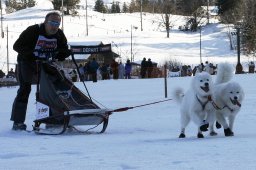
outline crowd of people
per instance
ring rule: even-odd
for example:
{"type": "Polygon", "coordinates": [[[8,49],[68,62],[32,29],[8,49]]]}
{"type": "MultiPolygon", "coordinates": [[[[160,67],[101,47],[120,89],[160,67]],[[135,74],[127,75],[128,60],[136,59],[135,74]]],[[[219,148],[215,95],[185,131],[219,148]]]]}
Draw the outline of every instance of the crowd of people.
{"type": "MultiPolygon", "coordinates": [[[[12,67],[8,72],[6,76],[6,78],[16,78],[16,75],[12,67]]],[[[1,78],[5,77],[5,73],[0,69],[0,78],[1,78]]]]}
{"type": "Polygon", "coordinates": [[[179,72],[179,74],[174,74],[182,77],[187,76],[195,76],[196,74],[201,72],[204,71],[208,72],[211,76],[212,75],[216,74],[217,65],[213,65],[213,63],[208,63],[208,61],[206,61],[205,64],[202,63],[196,66],[192,69],[193,68],[189,65],[183,65],[179,67],[180,66],[172,66],[170,69],[171,72],[179,72]]]}
{"type": "Polygon", "coordinates": [[[212,63],[208,63],[208,61],[206,61],[205,64],[202,63],[194,68],[193,71],[193,75],[197,74],[195,73],[201,73],[199,72],[205,71],[209,73],[211,75],[217,74],[216,73],[217,65],[214,66],[212,63]]]}
{"type": "MultiPolygon", "coordinates": [[[[133,69],[131,61],[128,59],[124,65],[121,61],[119,62],[118,62],[114,59],[112,60],[110,64],[105,64],[107,63],[100,64],[93,58],[93,59],[88,61],[84,64],[80,64],[79,66],[79,70],[81,74],[81,80],[79,81],[90,81],[97,82],[97,80],[118,79],[131,79],[133,69]]],[[[154,67],[152,62],[150,58],[149,57],[147,61],[145,57],[143,59],[140,66],[139,75],[136,75],[140,78],[153,78],[154,71],[154,67]]]]}
{"type": "MultiPolygon", "coordinates": [[[[169,68],[170,72],[177,73],[179,74],[172,74],[175,76],[182,76],[180,77],[187,76],[195,76],[196,74],[201,72],[204,71],[208,72],[211,75],[215,75],[217,72],[217,63],[215,66],[213,63],[209,63],[207,60],[204,65],[202,62],[201,64],[197,65],[192,69],[193,68],[189,65],[176,66],[172,66],[169,68]]],[[[252,60],[248,65],[248,73],[255,73],[255,64],[252,60]]],[[[243,73],[246,73],[246,71],[243,71],[243,73]]]]}
{"type": "Polygon", "coordinates": [[[80,64],[79,67],[79,71],[81,75],[81,80],[79,81],[90,81],[97,82],[97,80],[118,79],[131,79],[131,75],[132,67],[130,60],[128,59],[124,65],[122,62],[118,62],[114,59],[112,60],[110,64],[103,63],[101,64],[98,63],[94,57],[92,60],[90,60],[84,64],[80,64]]]}
{"type": "Polygon", "coordinates": [[[146,58],[143,58],[143,59],[141,63],[141,68],[140,75],[141,73],[141,78],[152,78],[153,66],[153,64],[150,58],[149,57],[147,61],[146,58]]]}

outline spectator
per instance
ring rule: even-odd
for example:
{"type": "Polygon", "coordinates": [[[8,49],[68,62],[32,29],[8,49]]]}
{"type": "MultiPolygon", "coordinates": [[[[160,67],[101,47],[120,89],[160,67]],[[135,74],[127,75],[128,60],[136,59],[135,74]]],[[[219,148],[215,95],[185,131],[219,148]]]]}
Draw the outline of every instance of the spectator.
{"type": "Polygon", "coordinates": [[[215,74],[214,73],[214,71],[213,64],[211,63],[208,64],[204,66],[206,67],[203,69],[211,75],[215,74]]]}
{"type": "Polygon", "coordinates": [[[85,81],[87,81],[91,80],[91,74],[90,65],[91,61],[87,61],[89,62],[85,63],[84,68],[84,77],[85,81]]]}
{"type": "Polygon", "coordinates": [[[146,58],[143,58],[143,59],[141,63],[141,78],[145,78],[146,77],[147,67],[147,63],[146,58]]]}
{"type": "Polygon", "coordinates": [[[187,72],[188,66],[187,65],[183,65],[182,67],[181,65],[181,77],[187,76],[187,72]]]}
{"type": "Polygon", "coordinates": [[[99,67],[99,65],[95,58],[94,57],[90,63],[89,67],[91,75],[92,80],[93,82],[97,82],[97,71],[99,67]]]}
{"type": "Polygon", "coordinates": [[[100,68],[100,72],[102,77],[102,80],[104,80],[108,79],[108,68],[106,64],[104,63],[103,63],[100,68]]]}
{"type": "Polygon", "coordinates": [[[118,79],[118,64],[115,60],[114,58],[111,63],[111,68],[113,75],[113,79],[118,79]]]}
{"type": "Polygon", "coordinates": [[[153,64],[150,58],[148,58],[147,65],[147,72],[148,78],[152,78],[153,66],[153,64]]]}
{"type": "Polygon", "coordinates": [[[187,76],[192,76],[193,72],[191,66],[189,64],[187,67],[187,76]]]}
{"type": "Polygon", "coordinates": [[[125,79],[131,79],[131,74],[132,66],[129,59],[128,59],[125,65],[125,79]]]}
{"type": "Polygon", "coordinates": [[[7,76],[5,77],[10,78],[15,78],[16,76],[15,75],[15,71],[14,73],[13,68],[11,68],[10,72],[9,70],[7,76]]]}
{"type": "Polygon", "coordinates": [[[194,74],[200,73],[204,70],[204,66],[202,62],[201,64],[199,64],[196,68],[196,73],[194,74]]]}
{"type": "Polygon", "coordinates": [[[194,77],[196,74],[198,69],[196,68],[199,66],[195,66],[192,71],[194,77]]]}
{"type": "Polygon", "coordinates": [[[81,64],[79,64],[80,80],[80,81],[84,81],[85,74],[84,70],[84,66],[81,64]]]}
{"type": "Polygon", "coordinates": [[[123,65],[121,61],[118,66],[118,69],[119,79],[124,79],[125,69],[124,65],[123,65]]]}

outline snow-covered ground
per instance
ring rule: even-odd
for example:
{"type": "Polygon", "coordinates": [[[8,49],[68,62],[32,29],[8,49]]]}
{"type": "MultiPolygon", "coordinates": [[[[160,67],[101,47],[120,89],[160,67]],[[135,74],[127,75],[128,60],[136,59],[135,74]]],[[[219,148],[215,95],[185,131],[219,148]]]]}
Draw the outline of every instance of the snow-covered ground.
{"type": "MultiPolygon", "coordinates": [[[[188,126],[186,139],[179,139],[180,123],[179,107],[174,101],[170,101],[132,109],[125,112],[115,113],[110,116],[109,126],[104,134],[95,134],[87,135],[74,133],[57,136],[45,136],[24,132],[11,131],[12,123],[10,119],[12,103],[16,95],[18,87],[0,87],[0,169],[7,170],[26,170],[30,169],[39,170],[49,169],[54,170],[68,170],[72,169],[79,170],[147,170],[151,169],[164,170],[210,170],[214,169],[223,170],[250,170],[255,169],[256,139],[255,124],[256,116],[254,108],[256,101],[255,74],[234,75],[234,80],[240,83],[245,92],[245,98],[240,112],[237,117],[234,127],[235,137],[225,137],[222,130],[217,130],[218,136],[212,137],[205,134],[205,139],[196,139],[197,129],[193,122],[188,126]]],[[[156,21],[157,15],[147,14],[143,16],[143,32],[140,31],[140,22],[139,14],[116,14],[104,15],[89,10],[89,37],[86,36],[85,17],[64,17],[64,30],[70,42],[81,41],[100,41],[117,44],[118,48],[113,45],[113,49],[121,53],[124,60],[130,56],[130,31],[131,25],[139,27],[133,33],[135,60],[151,57],[153,61],[162,62],[175,57],[180,61],[186,64],[199,64],[199,32],[195,33],[178,32],[174,27],[168,40],[163,28],[158,28],[158,23],[151,21],[156,21]]],[[[127,106],[134,106],[157,101],[164,99],[164,79],[142,79],[98,81],[97,83],[85,82],[92,97],[110,109],[114,109],[127,106]]],[[[221,61],[227,61],[231,63],[236,63],[236,53],[229,50],[229,46],[225,26],[217,23],[205,27],[202,31],[202,60],[217,63],[221,61]]],[[[16,53],[11,50],[11,46],[21,32],[30,24],[42,22],[47,11],[33,8],[5,16],[4,28],[8,25],[9,32],[10,62],[15,63],[16,53]]],[[[176,87],[188,88],[192,77],[168,78],[168,97],[172,99],[171,91],[176,87]]],[[[29,101],[26,123],[31,131],[35,115],[35,86],[33,86],[29,101]]],[[[5,68],[6,56],[6,36],[1,42],[0,55],[1,67],[5,68]]],[[[81,83],[75,83],[81,90],[85,91],[81,83]]],[[[241,61],[246,63],[249,59],[243,56],[241,61]]],[[[182,17],[176,15],[177,19],[182,17]]]]}
{"type": "MultiPolygon", "coordinates": [[[[130,169],[143,170],[155,169],[162,170],[202,170],[222,169],[231,170],[247,170],[255,169],[256,139],[255,124],[256,116],[254,106],[256,104],[255,81],[255,74],[244,74],[242,75],[235,75],[234,81],[240,82],[245,91],[246,96],[240,112],[237,117],[234,127],[235,137],[225,137],[223,133],[223,129],[217,130],[218,136],[212,137],[205,133],[205,139],[199,139],[196,137],[197,131],[197,127],[191,122],[187,129],[187,138],[183,139],[178,138],[180,130],[180,120],[179,107],[173,100],[166,102],[132,109],[125,112],[114,113],[110,117],[110,121],[107,129],[104,134],[93,134],[89,135],[79,134],[66,134],[59,136],[45,136],[24,132],[16,132],[11,130],[12,124],[10,118],[12,103],[17,91],[17,87],[8,88],[4,87],[0,88],[0,100],[1,106],[0,117],[0,144],[1,148],[0,157],[0,169],[7,170],[25,170],[30,169],[41,170],[45,169],[58,170],[83,169],[94,170],[126,170],[130,169]]],[[[97,83],[87,82],[86,83],[92,97],[105,106],[110,109],[114,109],[129,106],[134,106],[157,101],[164,99],[164,79],[132,79],[130,80],[116,80],[98,81],[97,83]]],[[[171,91],[176,87],[182,87],[187,90],[192,77],[183,77],[181,78],[168,78],[168,97],[172,98],[171,91]]],[[[26,121],[29,130],[31,130],[35,116],[35,88],[34,85],[30,97],[26,121]]],[[[81,83],[75,83],[81,90],[85,91],[81,83]]]]}

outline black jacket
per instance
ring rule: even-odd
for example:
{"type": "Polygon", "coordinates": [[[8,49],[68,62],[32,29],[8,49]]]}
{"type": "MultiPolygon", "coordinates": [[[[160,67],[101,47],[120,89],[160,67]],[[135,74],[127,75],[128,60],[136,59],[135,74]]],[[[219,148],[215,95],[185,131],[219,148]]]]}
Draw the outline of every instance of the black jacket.
{"type": "Polygon", "coordinates": [[[45,27],[44,24],[38,24],[30,26],[28,28],[21,33],[19,37],[16,41],[13,46],[13,48],[18,54],[17,60],[20,61],[33,61],[37,60],[33,52],[35,51],[35,47],[37,43],[39,35],[43,36],[49,39],[54,38],[58,39],[57,40],[57,49],[58,53],[55,57],[57,58],[55,59],[63,60],[70,55],[70,51],[68,49],[67,40],[62,30],[58,29],[57,33],[51,36],[47,36],[45,31],[45,27]]]}

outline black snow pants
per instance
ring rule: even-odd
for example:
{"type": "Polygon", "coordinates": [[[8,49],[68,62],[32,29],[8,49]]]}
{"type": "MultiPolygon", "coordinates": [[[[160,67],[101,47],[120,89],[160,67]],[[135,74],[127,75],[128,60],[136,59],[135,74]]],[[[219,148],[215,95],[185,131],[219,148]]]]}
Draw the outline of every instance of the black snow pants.
{"type": "Polygon", "coordinates": [[[36,71],[37,73],[36,62],[34,61],[18,61],[18,73],[19,87],[16,98],[14,100],[12,108],[11,120],[15,122],[16,123],[24,123],[26,115],[28,101],[31,90],[31,86],[33,82],[34,84],[36,80],[36,71]]]}

